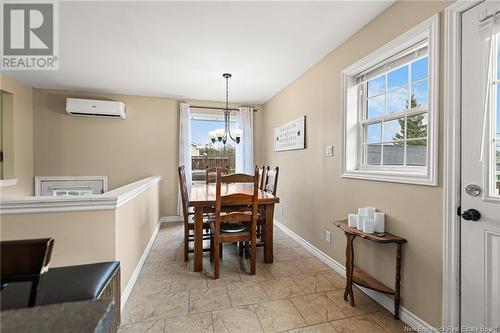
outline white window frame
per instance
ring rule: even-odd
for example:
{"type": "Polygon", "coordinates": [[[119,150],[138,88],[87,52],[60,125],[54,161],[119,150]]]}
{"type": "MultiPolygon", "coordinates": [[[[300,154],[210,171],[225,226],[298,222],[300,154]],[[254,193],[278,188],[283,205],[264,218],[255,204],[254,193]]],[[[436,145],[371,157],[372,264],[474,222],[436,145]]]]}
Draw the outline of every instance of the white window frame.
{"type": "Polygon", "coordinates": [[[342,177],[361,179],[434,186],[438,185],[439,98],[439,14],[436,14],[383,46],[362,59],[344,69],[341,74],[342,139],[343,150],[342,169],[342,177]],[[427,40],[428,52],[429,75],[428,82],[429,93],[428,100],[428,122],[427,163],[426,167],[407,167],[385,166],[374,168],[361,167],[361,157],[362,152],[361,139],[363,135],[360,124],[359,90],[355,81],[356,77],[372,68],[379,66],[392,57],[420,43],[427,40]]]}

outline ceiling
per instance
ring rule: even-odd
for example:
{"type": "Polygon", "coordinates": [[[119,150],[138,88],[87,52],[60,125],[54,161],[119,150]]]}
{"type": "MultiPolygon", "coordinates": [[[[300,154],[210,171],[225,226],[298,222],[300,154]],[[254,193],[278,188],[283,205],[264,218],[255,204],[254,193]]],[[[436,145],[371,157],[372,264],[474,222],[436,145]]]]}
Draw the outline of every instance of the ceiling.
{"type": "Polygon", "coordinates": [[[10,75],[34,87],[75,90],[220,101],[225,99],[225,83],[221,73],[231,72],[234,76],[230,80],[230,101],[244,103],[260,104],[266,101],[290,83],[388,7],[393,1],[273,2],[60,2],[59,13],[59,71],[11,71],[10,75]]]}

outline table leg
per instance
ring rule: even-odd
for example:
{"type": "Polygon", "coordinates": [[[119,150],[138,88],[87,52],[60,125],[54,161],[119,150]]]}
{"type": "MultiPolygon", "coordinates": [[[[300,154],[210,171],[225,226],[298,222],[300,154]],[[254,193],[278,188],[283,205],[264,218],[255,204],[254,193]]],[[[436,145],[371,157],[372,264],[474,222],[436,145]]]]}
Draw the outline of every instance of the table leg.
{"type": "Polygon", "coordinates": [[[399,319],[399,314],[400,294],[400,290],[401,268],[401,255],[402,247],[400,243],[397,244],[396,263],[396,268],[395,285],[394,306],[394,319],[399,319]]]}
{"type": "Polygon", "coordinates": [[[203,258],[203,208],[199,207],[195,207],[195,213],[194,220],[195,218],[194,224],[195,222],[194,229],[194,272],[202,272],[203,258]]]}
{"type": "Polygon", "coordinates": [[[264,238],[264,263],[273,263],[273,230],[274,208],[274,204],[266,204],[265,207],[265,222],[264,229],[265,227],[264,238]]]}
{"type": "Polygon", "coordinates": [[[350,296],[351,306],[354,306],[354,298],[352,286],[353,267],[354,267],[353,263],[354,259],[354,252],[353,243],[355,236],[349,233],[345,233],[347,239],[346,254],[346,285],[344,293],[344,300],[347,301],[347,297],[350,296]]]}

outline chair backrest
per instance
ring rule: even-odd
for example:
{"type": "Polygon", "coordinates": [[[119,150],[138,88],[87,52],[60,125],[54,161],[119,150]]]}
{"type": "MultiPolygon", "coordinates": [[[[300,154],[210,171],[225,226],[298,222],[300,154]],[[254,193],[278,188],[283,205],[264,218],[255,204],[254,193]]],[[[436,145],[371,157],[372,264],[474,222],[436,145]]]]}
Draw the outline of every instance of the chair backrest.
{"type": "Polygon", "coordinates": [[[221,171],[217,172],[216,189],[216,199],[215,210],[216,228],[219,228],[221,223],[225,223],[252,222],[252,225],[256,224],[258,207],[258,169],[256,168],[253,175],[239,174],[223,175],[221,171]],[[231,184],[241,184],[244,183],[248,186],[242,186],[240,191],[236,193],[226,194],[222,194],[222,188],[231,184]],[[220,215],[223,210],[224,214],[220,215]]]}
{"type": "Polygon", "coordinates": [[[270,167],[267,167],[266,174],[266,179],[264,189],[264,191],[276,196],[278,180],[279,168],[277,165],[274,169],[270,169],[270,167]]]}
{"type": "Polygon", "coordinates": [[[259,174],[258,183],[259,189],[264,189],[264,185],[266,174],[266,168],[265,166],[261,166],[261,167],[256,166],[257,169],[258,167],[258,176],[259,174]]]}
{"type": "Polygon", "coordinates": [[[8,287],[8,284],[19,282],[31,282],[31,289],[28,304],[28,308],[37,305],[37,296],[39,293],[42,277],[48,270],[54,242],[54,238],[45,238],[43,239],[14,240],[0,241],[0,252],[1,256],[0,273],[0,279],[1,289],[8,287]]]}
{"type": "Polygon", "coordinates": [[[214,167],[212,168],[206,167],[205,172],[205,176],[206,184],[215,183],[218,171],[221,170],[222,174],[228,174],[229,172],[229,167],[227,166],[225,167],[214,167]]]}
{"type": "Polygon", "coordinates": [[[188,223],[188,216],[189,196],[188,189],[185,172],[185,168],[184,165],[178,167],[179,184],[180,190],[182,207],[184,220],[184,223],[188,223]]]}

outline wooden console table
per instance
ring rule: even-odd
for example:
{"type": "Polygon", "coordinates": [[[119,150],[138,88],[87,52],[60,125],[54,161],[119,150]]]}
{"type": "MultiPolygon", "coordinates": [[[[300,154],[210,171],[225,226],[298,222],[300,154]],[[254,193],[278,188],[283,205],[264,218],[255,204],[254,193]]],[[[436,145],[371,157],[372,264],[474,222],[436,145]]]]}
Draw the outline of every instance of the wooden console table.
{"type": "Polygon", "coordinates": [[[344,300],[348,301],[346,297],[350,296],[351,304],[354,307],[354,297],[352,287],[352,283],[387,294],[394,295],[394,318],[399,319],[400,288],[401,268],[401,258],[402,244],[407,242],[407,240],[389,233],[385,233],[384,236],[378,236],[374,234],[368,234],[355,228],[348,226],[347,220],[335,221],[335,225],[345,233],[347,239],[346,254],[346,277],[347,281],[344,294],[344,300]],[[378,243],[393,244],[397,244],[396,259],[395,288],[391,289],[358,268],[354,266],[354,253],[353,240],[358,237],[378,243]]]}

